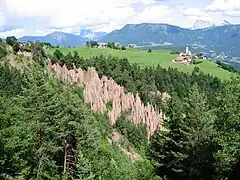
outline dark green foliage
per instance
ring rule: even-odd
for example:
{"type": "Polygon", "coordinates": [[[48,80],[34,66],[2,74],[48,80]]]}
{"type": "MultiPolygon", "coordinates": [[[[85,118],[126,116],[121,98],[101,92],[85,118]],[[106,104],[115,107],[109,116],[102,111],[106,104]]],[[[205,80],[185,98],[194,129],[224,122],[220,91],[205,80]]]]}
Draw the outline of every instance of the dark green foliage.
{"type": "Polygon", "coordinates": [[[8,96],[10,95],[10,96],[18,94],[21,90],[21,86],[24,84],[23,75],[19,72],[21,71],[14,69],[16,68],[11,68],[8,63],[9,62],[5,62],[1,64],[0,65],[0,94],[2,95],[3,93],[8,96]]]}
{"type": "MultiPolygon", "coordinates": [[[[66,66],[69,68],[67,69],[72,69],[73,67],[73,62],[72,64],[73,57],[71,53],[70,52],[65,56],[64,61],[61,61],[60,62],[61,65],[66,64],[66,66]]],[[[63,60],[63,58],[61,59],[63,60]]]]}
{"type": "Polygon", "coordinates": [[[122,45],[121,50],[126,50],[126,48],[127,47],[123,46],[122,45]]]}
{"type": "Polygon", "coordinates": [[[33,54],[33,61],[34,59],[36,63],[37,62],[40,66],[41,64],[41,67],[45,67],[43,66],[45,65],[47,61],[46,57],[47,57],[43,49],[44,44],[39,42],[35,42],[37,43],[32,43],[31,46],[31,51],[33,54]]]}
{"type": "Polygon", "coordinates": [[[113,42],[107,42],[107,47],[113,49],[115,48],[115,43],[113,42]]]}
{"type": "Polygon", "coordinates": [[[199,92],[196,86],[194,86],[184,104],[175,97],[173,97],[170,105],[170,109],[168,126],[169,132],[165,133],[158,132],[152,142],[152,150],[153,156],[158,166],[158,172],[162,177],[165,176],[169,179],[212,179],[213,173],[213,155],[215,151],[215,147],[213,142],[214,132],[213,125],[215,117],[212,112],[207,108],[206,101],[204,98],[199,92]]]}
{"type": "Polygon", "coordinates": [[[13,51],[15,54],[19,52],[20,49],[20,45],[17,41],[13,46],[13,51]]]}
{"type": "Polygon", "coordinates": [[[177,51],[171,51],[170,54],[177,55],[179,55],[181,53],[177,51]]]}
{"type": "Polygon", "coordinates": [[[217,62],[216,60],[216,64],[218,64],[220,68],[221,67],[223,69],[224,69],[230,72],[237,72],[237,70],[233,67],[225,63],[218,60],[217,62]]]}
{"type": "Polygon", "coordinates": [[[97,42],[95,41],[90,40],[92,41],[87,41],[86,44],[86,46],[91,48],[96,47],[98,47],[99,46],[97,42]]]}
{"type": "Polygon", "coordinates": [[[204,61],[198,61],[194,59],[191,61],[191,64],[198,65],[196,64],[200,64],[204,61]]]}
{"type": "Polygon", "coordinates": [[[1,78],[0,116],[1,120],[0,125],[0,178],[5,179],[11,178],[16,179],[84,179],[88,178],[101,179],[138,179],[138,177],[144,177],[146,179],[152,176],[154,177],[153,166],[145,160],[134,165],[119,149],[119,147],[113,147],[106,139],[112,131],[107,115],[94,115],[83,101],[83,90],[79,87],[67,87],[54,78],[46,75],[43,68],[34,62],[33,66],[26,70],[23,77],[15,72],[21,73],[12,68],[12,70],[6,65],[1,66],[1,78]],[[73,150],[68,151],[78,160],[74,161],[72,165],[67,165],[66,171],[64,171],[64,158],[65,148],[70,146],[73,150]],[[23,79],[15,82],[15,78],[21,78],[23,79]]]}
{"type": "Polygon", "coordinates": [[[0,59],[1,59],[7,55],[7,51],[5,47],[5,46],[0,44],[0,59]]]}
{"type": "Polygon", "coordinates": [[[215,125],[219,135],[215,138],[218,144],[218,151],[215,156],[216,162],[215,164],[216,168],[216,179],[222,179],[225,177],[231,178],[229,177],[234,173],[234,169],[239,172],[239,166],[238,168],[239,163],[240,145],[240,110],[239,112],[240,106],[240,77],[238,76],[231,81],[224,89],[222,93],[219,97],[218,108],[216,113],[218,117],[215,125]]]}
{"type": "Polygon", "coordinates": [[[148,49],[148,53],[151,53],[153,51],[150,49],[148,49]]]}
{"type": "Polygon", "coordinates": [[[58,60],[62,59],[64,55],[63,54],[59,49],[56,49],[54,53],[53,54],[53,58],[56,58],[58,60]]]}
{"type": "Polygon", "coordinates": [[[127,138],[131,144],[133,144],[134,147],[140,150],[146,148],[148,145],[147,135],[146,131],[146,127],[143,125],[136,125],[132,124],[129,120],[127,120],[122,116],[116,123],[116,128],[118,131],[119,132],[127,138]]]}
{"type": "Polygon", "coordinates": [[[6,39],[6,43],[9,45],[14,46],[17,42],[17,38],[13,36],[8,37],[6,39]]]}

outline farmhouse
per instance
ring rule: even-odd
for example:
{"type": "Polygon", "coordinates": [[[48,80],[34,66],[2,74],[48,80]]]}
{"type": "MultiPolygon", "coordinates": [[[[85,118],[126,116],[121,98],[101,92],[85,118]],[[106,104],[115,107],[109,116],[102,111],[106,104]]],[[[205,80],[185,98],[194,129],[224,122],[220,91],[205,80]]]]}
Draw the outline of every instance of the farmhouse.
{"type": "Polygon", "coordinates": [[[114,44],[115,47],[120,47],[121,46],[120,43],[116,42],[114,44]]]}
{"type": "Polygon", "coordinates": [[[99,45],[98,48],[107,48],[107,43],[105,42],[101,42],[97,44],[99,45]]]}
{"type": "Polygon", "coordinates": [[[128,47],[131,48],[136,48],[138,46],[135,44],[128,44],[128,47]]]}

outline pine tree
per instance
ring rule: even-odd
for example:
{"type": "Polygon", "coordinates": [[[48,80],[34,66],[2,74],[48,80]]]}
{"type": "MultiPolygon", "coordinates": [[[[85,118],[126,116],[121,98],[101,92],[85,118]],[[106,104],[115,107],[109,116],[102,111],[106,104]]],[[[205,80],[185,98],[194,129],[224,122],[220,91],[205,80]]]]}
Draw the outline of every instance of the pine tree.
{"type": "Polygon", "coordinates": [[[216,148],[214,143],[213,138],[215,134],[215,130],[213,128],[214,123],[216,118],[213,110],[209,108],[207,104],[207,100],[204,94],[201,94],[199,89],[196,84],[190,89],[189,95],[186,99],[186,115],[185,119],[186,124],[189,128],[188,132],[190,135],[188,139],[190,143],[189,150],[189,157],[187,162],[188,168],[188,178],[193,179],[212,179],[213,169],[212,165],[214,160],[213,157],[216,148]]]}
{"type": "Polygon", "coordinates": [[[234,171],[239,172],[239,166],[237,170],[237,164],[240,163],[239,159],[240,149],[240,91],[240,76],[236,76],[238,77],[233,78],[231,82],[227,84],[222,93],[219,97],[217,115],[218,117],[216,123],[215,123],[218,134],[216,140],[218,144],[218,150],[215,156],[216,179],[221,179],[230,178],[234,172],[234,171]]]}
{"type": "Polygon", "coordinates": [[[169,108],[170,112],[168,115],[170,119],[168,126],[169,132],[161,132],[157,133],[152,143],[152,150],[154,158],[157,162],[158,166],[158,174],[162,177],[166,176],[170,179],[174,179],[182,177],[185,177],[184,166],[184,162],[188,158],[187,151],[186,146],[187,148],[187,144],[186,133],[187,135],[186,128],[184,122],[183,106],[179,100],[175,95],[171,101],[169,108]]]}
{"type": "Polygon", "coordinates": [[[211,167],[212,163],[214,147],[212,143],[212,138],[214,133],[213,128],[213,123],[214,117],[212,114],[211,110],[208,109],[206,102],[203,95],[199,93],[197,86],[195,84],[189,93],[189,97],[185,101],[187,102],[183,103],[175,96],[173,97],[169,107],[170,111],[167,115],[170,119],[167,125],[169,131],[166,135],[159,133],[156,137],[157,140],[153,141],[153,152],[155,152],[155,158],[159,164],[158,173],[163,177],[165,176],[170,179],[211,179],[212,169],[211,167]],[[156,151],[158,152],[156,157],[156,151]]]}

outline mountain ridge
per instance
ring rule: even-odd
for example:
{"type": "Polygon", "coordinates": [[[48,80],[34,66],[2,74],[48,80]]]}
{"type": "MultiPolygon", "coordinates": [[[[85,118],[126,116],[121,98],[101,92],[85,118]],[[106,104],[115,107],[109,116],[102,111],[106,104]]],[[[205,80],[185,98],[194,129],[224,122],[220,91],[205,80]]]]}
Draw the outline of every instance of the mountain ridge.
{"type": "Polygon", "coordinates": [[[104,32],[93,32],[92,30],[88,29],[81,29],[79,35],[76,35],[71,33],[67,33],[59,31],[55,31],[45,36],[25,36],[18,39],[20,42],[35,41],[46,42],[50,43],[55,46],[62,46],[66,47],[71,46],[69,47],[80,46],[85,45],[86,41],[91,40],[98,40],[107,34],[104,32]]]}
{"type": "Polygon", "coordinates": [[[195,52],[204,52],[210,56],[217,58],[228,60],[236,57],[240,57],[240,52],[237,47],[240,41],[240,25],[232,25],[216,26],[209,28],[199,29],[193,30],[172,25],[158,23],[144,23],[142,24],[133,25],[131,24],[125,25],[122,29],[116,30],[108,34],[102,38],[102,41],[110,41],[119,42],[124,45],[131,44],[135,44],[139,46],[156,46],[165,47],[171,50],[171,47],[174,46],[184,48],[187,43],[193,48],[195,52]]]}

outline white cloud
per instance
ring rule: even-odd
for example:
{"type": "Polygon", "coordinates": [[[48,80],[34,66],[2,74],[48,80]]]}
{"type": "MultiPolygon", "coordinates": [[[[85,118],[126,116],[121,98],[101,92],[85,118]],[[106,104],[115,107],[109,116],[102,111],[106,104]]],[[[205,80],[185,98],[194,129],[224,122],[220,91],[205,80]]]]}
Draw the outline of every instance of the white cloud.
{"type": "Polygon", "coordinates": [[[1,36],[10,34],[18,36],[25,35],[45,35],[55,30],[60,31],[78,34],[81,28],[87,27],[97,31],[105,31],[109,32],[122,27],[126,24],[135,23],[142,23],[146,22],[153,23],[165,23],[182,26],[183,27],[190,27],[196,19],[207,20],[222,20],[222,18],[227,18],[222,15],[227,15],[228,17],[236,20],[239,15],[239,11],[237,10],[240,6],[240,0],[216,0],[206,8],[209,11],[213,11],[215,12],[204,12],[204,7],[200,4],[189,0],[188,2],[180,0],[174,2],[174,7],[169,1],[143,0],[40,0],[0,0],[0,30],[12,29],[17,28],[17,29],[5,32],[0,34],[1,36]],[[223,13],[214,11],[219,11],[228,9],[223,13]]]}
{"type": "Polygon", "coordinates": [[[204,14],[201,10],[197,8],[190,7],[186,9],[185,8],[184,15],[187,16],[204,16],[204,14]]]}
{"type": "Polygon", "coordinates": [[[225,14],[223,15],[235,17],[240,17],[240,11],[227,11],[223,13],[225,14]]]}
{"type": "Polygon", "coordinates": [[[10,13],[20,17],[30,17],[36,19],[46,17],[49,21],[45,25],[50,27],[65,28],[76,26],[90,26],[100,24],[109,23],[114,20],[117,21],[122,21],[130,17],[134,14],[134,9],[130,5],[134,3],[140,2],[144,4],[150,4],[154,2],[151,0],[123,0],[119,1],[113,0],[103,0],[99,1],[93,0],[87,0],[83,2],[78,0],[43,0],[39,1],[31,0],[4,0],[4,5],[10,13]]]}
{"type": "Polygon", "coordinates": [[[22,28],[19,28],[15,29],[3,32],[0,32],[0,37],[3,38],[7,37],[8,36],[13,36],[13,35],[17,37],[17,38],[21,37],[25,35],[25,30],[22,28]]]}
{"type": "Polygon", "coordinates": [[[144,8],[144,10],[140,13],[135,16],[132,21],[134,23],[141,23],[145,22],[154,23],[167,23],[171,16],[169,16],[172,12],[172,11],[168,6],[162,5],[158,5],[156,6],[151,6],[144,8]]]}
{"type": "Polygon", "coordinates": [[[206,10],[211,11],[240,11],[240,1],[238,0],[214,0],[214,2],[208,6],[207,6],[206,10]]]}
{"type": "Polygon", "coordinates": [[[0,12],[0,26],[4,24],[5,23],[5,19],[4,14],[3,12],[0,12]]]}

